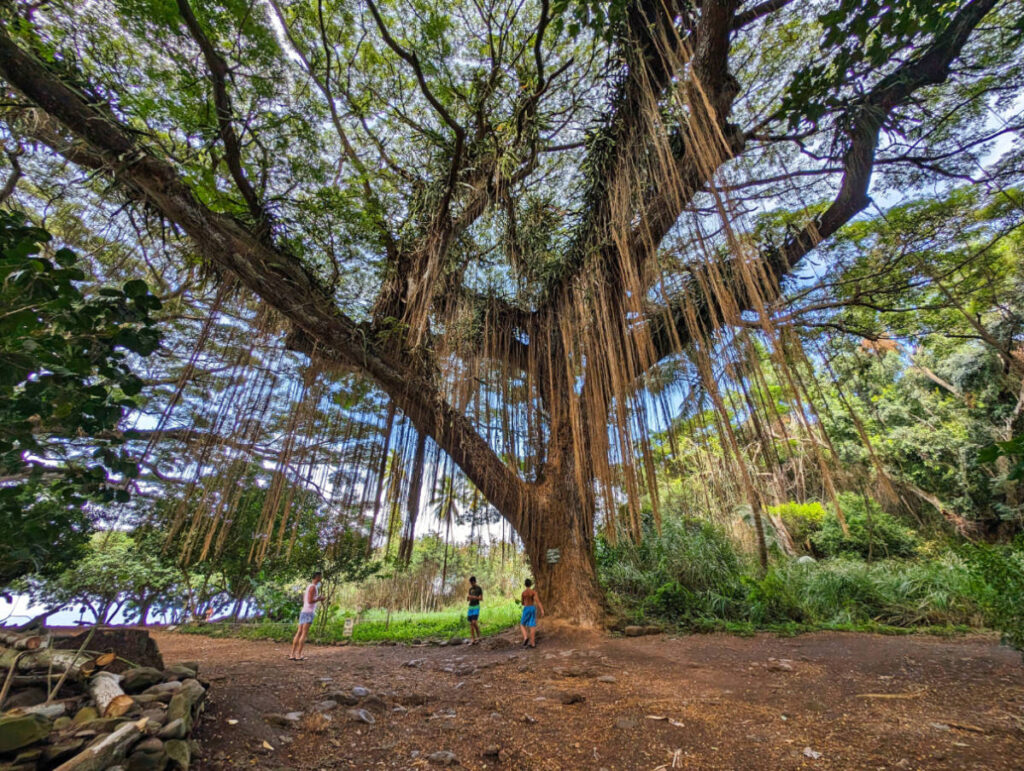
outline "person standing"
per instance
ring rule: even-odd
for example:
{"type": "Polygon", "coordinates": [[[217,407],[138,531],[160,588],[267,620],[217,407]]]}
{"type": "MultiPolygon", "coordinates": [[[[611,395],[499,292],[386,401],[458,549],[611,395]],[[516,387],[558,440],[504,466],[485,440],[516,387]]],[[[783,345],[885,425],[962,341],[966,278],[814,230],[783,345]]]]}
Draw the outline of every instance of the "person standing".
{"type": "Polygon", "coordinates": [[[529,578],[525,580],[525,588],[521,596],[521,602],[523,607],[520,625],[523,636],[523,647],[536,648],[535,638],[538,610],[540,617],[544,616],[544,610],[536,591],[532,586],[532,582],[529,578]]]}
{"type": "Polygon", "coordinates": [[[468,609],[467,616],[470,626],[472,644],[477,644],[481,638],[478,622],[483,591],[481,587],[477,585],[477,581],[475,576],[471,576],[469,579],[470,586],[467,598],[469,604],[468,609]]]}
{"type": "Polygon", "coordinates": [[[307,586],[303,595],[303,603],[299,618],[298,630],[293,638],[291,652],[289,656],[289,660],[301,661],[306,659],[302,653],[309,629],[315,617],[316,604],[322,602],[323,598],[319,591],[319,587],[322,581],[322,573],[318,571],[313,574],[311,583],[307,586]]]}

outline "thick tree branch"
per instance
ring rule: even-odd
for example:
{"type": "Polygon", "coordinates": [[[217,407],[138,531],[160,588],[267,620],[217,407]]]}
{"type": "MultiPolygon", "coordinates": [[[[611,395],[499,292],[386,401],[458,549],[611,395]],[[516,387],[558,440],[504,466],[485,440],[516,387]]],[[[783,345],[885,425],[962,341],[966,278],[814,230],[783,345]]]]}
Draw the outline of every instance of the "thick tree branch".
{"type": "MultiPolygon", "coordinates": [[[[942,83],[948,78],[953,61],[958,57],[974,30],[1000,0],[973,0],[961,8],[946,29],[939,33],[921,54],[906,61],[847,109],[845,116],[846,151],[843,157],[843,174],[838,193],[830,206],[806,226],[788,237],[781,246],[766,249],[762,256],[766,275],[762,292],[779,294],[779,281],[809,252],[862,211],[870,201],[868,192],[882,129],[894,110],[908,102],[915,92],[925,87],[942,83]]],[[[720,326],[729,313],[699,288],[710,284],[696,275],[707,267],[696,267],[688,289],[682,292],[665,308],[651,314],[648,328],[659,356],[666,357],[678,352],[680,343],[689,343],[690,335],[684,312],[684,303],[692,303],[697,322],[709,333],[720,326]]],[[[758,303],[728,264],[718,267],[727,284],[735,288],[736,308],[751,309],[758,303]]],[[[769,301],[775,298],[767,295],[763,300],[769,301]]]]}
{"type": "MultiPolygon", "coordinates": [[[[465,472],[470,480],[518,526],[517,518],[533,504],[530,488],[498,457],[465,416],[440,399],[429,374],[418,372],[407,358],[393,357],[374,350],[371,328],[357,324],[338,309],[329,293],[294,256],[275,248],[231,218],[210,210],[199,202],[170,164],[146,151],[128,130],[91,108],[80,95],[47,70],[43,64],[15,44],[4,27],[0,25],[0,77],[67,128],[87,150],[69,152],[92,162],[102,158],[104,169],[138,199],[157,210],[191,237],[201,254],[221,271],[235,275],[242,284],[291,321],[297,333],[293,337],[308,354],[350,366],[374,379],[421,432],[431,436],[465,472]]],[[[68,141],[58,142],[54,149],[67,149],[68,141]]]]}
{"type": "Polygon", "coordinates": [[[177,6],[190,35],[197,44],[209,70],[220,136],[225,152],[225,161],[231,175],[249,210],[250,215],[266,229],[269,223],[258,196],[244,170],[241,157],[241,145],[233,124],[234,114],[227,88],[228,65],[207,37],[187,0],[177,0],[177,6]]]}

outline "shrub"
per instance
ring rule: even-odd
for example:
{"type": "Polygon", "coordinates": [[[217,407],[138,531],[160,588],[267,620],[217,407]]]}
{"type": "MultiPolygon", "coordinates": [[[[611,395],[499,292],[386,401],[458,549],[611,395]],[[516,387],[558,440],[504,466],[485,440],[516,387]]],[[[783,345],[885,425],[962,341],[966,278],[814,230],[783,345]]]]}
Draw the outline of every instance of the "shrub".
{"type": "Polygon", "coordinates": [[[779,518],[788,532],[795,545],[808,549],[810,548],[810,536],[820,530],[827,514],[826,510],[820,502],[814,501],[804,503],[792,502],[767,507],[768,513],[779,518]]]}
{"type": "Polygon", "coordinates": [[[972,574],[990,589],[981,599],[990,624],[1001,632],[1004,643],[1024,652],[1024,536],[1018,536],[1012,545],[1004,546],[973,545],[961,547],[960,552],[964,557],[972,574]]]}
{"type": "Polygon", "coordinates": [[[599,540],[597,555],[600,575],[615,604],[638,615],[646,614],[674,621],[735,614],[744,593],[741,561],[728,536],[720,527],[708,521],[687,517],[666,519],[659,534],[650,527],[640,543],[625,541],[612,545],[603,538],[599,540]]]}
{"type": "Polygon", "coordinates": [[[883,511],[876,501],[854,493],[844,492],[839,495],[839,501],[849,531],[845,534],[832,506],[822,523],[821,529],[809,537],[815,551],[824,556],[855,555],[867,559],[915,556],[920,541],[913,531],[902,525],[891,515],[883,511]]]}

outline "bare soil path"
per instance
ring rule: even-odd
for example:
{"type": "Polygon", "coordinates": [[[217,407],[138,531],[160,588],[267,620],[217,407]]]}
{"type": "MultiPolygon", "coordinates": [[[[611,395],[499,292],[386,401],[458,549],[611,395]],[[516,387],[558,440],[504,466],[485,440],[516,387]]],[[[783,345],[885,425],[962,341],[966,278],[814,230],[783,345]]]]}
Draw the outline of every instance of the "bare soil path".
{"type": "Polygon", "coordinates": [[[1024,769],[1024,671],[1019,654],[982,635],[959,638],[818,633],[791,638],[711,635],[627,639],[601,636],[542,640],[535,651],[515,647],[511,635],[494,644],[510,647],[308,647],[306,662],[289,662],[287,645],[156,632],[155,636],[167,663],[196,658],[213,684],[211,703],[199,734],[205,754],[200,769],[428,769],[452,758],[464,769],[889,769],[1024,769]],[[349,694],[355,685],[368,689],[376,696],[359,704],[377,715],[374,725],[351,721],[346,704],[329,711],[330,721],[309,716],[295,729],[267,724],[264,714],[303,710],[332,693],[349,694]]]}

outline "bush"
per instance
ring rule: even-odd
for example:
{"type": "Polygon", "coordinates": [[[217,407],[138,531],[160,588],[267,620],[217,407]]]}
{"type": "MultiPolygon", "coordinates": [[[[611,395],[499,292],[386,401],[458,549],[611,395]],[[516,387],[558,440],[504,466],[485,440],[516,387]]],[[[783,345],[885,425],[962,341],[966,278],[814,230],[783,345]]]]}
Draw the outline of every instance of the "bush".
{"type": "Polygon", "coordinates": [[[833,557],[844,555],[853,555],[871,559],[914,556],[919,546],[919,539],[913,531],[902,525],[891,515],[883,511],[876,501],[854,493],[844,492],[839,495],[839,502],[849,531],[845,534],[832,506],[817,533],[811,534],[810,540],[815,550],[824,557],[833,557]]]}
{"type": "Polygon", "coordinates": [[[964,557],[972,574],[989,588],[982,601],[991,625],[1001,632],[1004,643],[1024,652],[1024,536],[1018,536],[1014,543],[1008,546],[971,545],[962,547],[959,551],[964,557]]]}
{"type": "Polygon", "coordinates": [[[680,621],[734,614],[744,593],[742,579],[743,567],[730,539],[721,528],[710,522],[687,517],[666,519],[659,534],[650,527],[641,542],[637,544],[623,540],[613,545],[599,538],[597,554],[599,572],[612,601],[621,610],[639,615],[647,614],[673,621],[680,621]]]}
{"type": "Polygon", "coordinates": [[[809,540],[811,535],[820,530],[827,514],[823,505],[816,501],[801,503],[792,501],[783,504],[767,507],[768,513],[779,518],[785,527],[795,545],[810,550],[809,540]]]}

